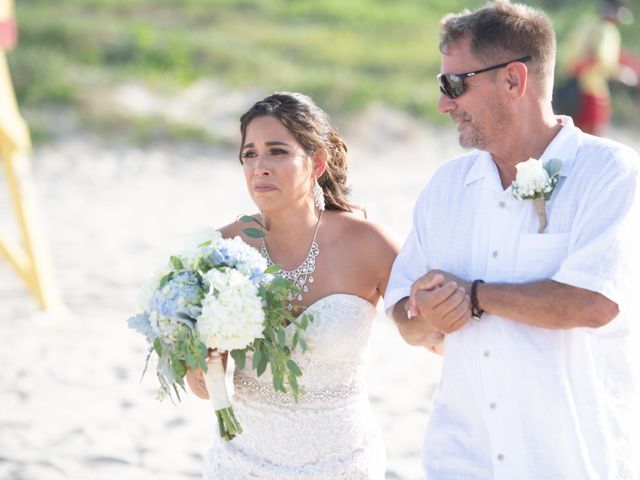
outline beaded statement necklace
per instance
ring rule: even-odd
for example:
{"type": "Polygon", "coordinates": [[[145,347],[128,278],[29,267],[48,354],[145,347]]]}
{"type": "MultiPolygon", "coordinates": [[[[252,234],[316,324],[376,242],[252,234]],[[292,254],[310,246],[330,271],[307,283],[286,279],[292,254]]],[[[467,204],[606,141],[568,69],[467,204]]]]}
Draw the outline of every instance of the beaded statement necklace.
{"type": "MultiPolygon", "coordinates": [[[[312,274],[315,272],[316,264],[315,258],[319,253],[319,248],[316,242],[316,238],[323,212],[321,210],[318,219],[309,251],[304,261],[298,267],[293,270],[279,270],[278,276],[290,281],[300,290],[296,293],[292,292],[288,295],[287,309],[292,310],[293,306],[291,302],[295,299],[300,302],[303,298],[303,294],[308,293],[307,281],[310,284],[314,283],[314,278],[312,274]]],[[[260,253],[266,258],[268,266],[274,265],[269,255],[266,244],[263,237],[260,253]]]]}

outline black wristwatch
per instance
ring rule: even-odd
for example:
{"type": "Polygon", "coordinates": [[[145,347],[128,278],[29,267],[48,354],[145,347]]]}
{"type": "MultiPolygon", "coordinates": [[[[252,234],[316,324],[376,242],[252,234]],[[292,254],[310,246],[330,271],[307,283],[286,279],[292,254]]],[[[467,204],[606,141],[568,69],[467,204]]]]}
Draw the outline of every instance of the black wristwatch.
{"type": "Polygon", "coordinates": [[[472,282],[470,290],[471,305],[471,309],[472,317],[476,320],[480,320],[480,319],[484,312],[484,310],[480,309],[478,303],[477,294],[477,290],[478,284],[485,283],[482,279],[477,279],[472,282]]]}

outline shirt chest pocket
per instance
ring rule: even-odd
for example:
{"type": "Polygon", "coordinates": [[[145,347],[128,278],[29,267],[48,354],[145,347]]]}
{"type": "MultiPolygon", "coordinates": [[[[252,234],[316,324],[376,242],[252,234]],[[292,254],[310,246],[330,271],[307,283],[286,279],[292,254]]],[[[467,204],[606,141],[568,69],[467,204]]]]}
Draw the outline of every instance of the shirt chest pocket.
{"type": "Polygon", "coordinates": [[[516,257],[514,277],[517,281],[532,281],[544,279],[552,277],[559,269],[568,252],[569,233],[545,233],[541,234],[520,234],[516,257]]]}

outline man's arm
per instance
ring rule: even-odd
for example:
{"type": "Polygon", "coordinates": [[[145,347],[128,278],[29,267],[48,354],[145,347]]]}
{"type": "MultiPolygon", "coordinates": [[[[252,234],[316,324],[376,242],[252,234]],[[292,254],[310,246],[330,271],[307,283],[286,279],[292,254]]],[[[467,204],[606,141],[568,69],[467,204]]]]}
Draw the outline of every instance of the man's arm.
{"type": "MultiPolygon", "coordinates": [[[[518,322],[538,327],[556,329],[582,327],[597,328],[604,326],[617,316],[619,311],[616,303],[599,293],[551,280],[541,280],[536,282],[516,284],[495,283],[481,283],[477,285],[476,294],[479,308],[489,313],[518,322]]],[[[455,282],[469,293],[471,283],[460,279],[450,273],[434,270],[422,278],[428,278],[429,275],[442,275],[445,282],[455,282]]],[[[422,279],[417,282],[416,289],[421,287],[422,279]]]]}
{"type": "Polygon", "coordinates": [[[617,304],[599,293],[550,280],[543,280],[538,282],[519,284],[478,284],[476,292],[479,308],[489,313],[510,319],[514,321],[538,327],[556,329],[583,327],[598,328],[607,324],[616,317],[619,312],[617,304]]]}

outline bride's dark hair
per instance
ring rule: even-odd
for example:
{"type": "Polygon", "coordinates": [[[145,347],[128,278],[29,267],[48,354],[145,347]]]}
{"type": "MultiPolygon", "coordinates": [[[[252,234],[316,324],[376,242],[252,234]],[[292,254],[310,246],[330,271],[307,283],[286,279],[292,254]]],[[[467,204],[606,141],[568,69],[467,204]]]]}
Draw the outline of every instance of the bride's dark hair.
{"type": "MultiPolygon", "coordinates": [[[[325,209],[351,212],[355,207],[347,200],[351,190],[347,185],[347,146],[331,124],[327,114],[315,104],[311,98],[300,93],[276,92],[253,105],[240,119],[241,141],[241,149],[244,144],[248,125],[253,119],[263,116],[271,116],[279,120],[288,130],[310,157],[319,149],[324,149],[327,153],[327,159],[325,171],[318,181],[324,192],[325,204],[325,209]]],[[[242,164],[242,157],[240,153],[240,160],[242,164]]]]}

